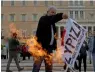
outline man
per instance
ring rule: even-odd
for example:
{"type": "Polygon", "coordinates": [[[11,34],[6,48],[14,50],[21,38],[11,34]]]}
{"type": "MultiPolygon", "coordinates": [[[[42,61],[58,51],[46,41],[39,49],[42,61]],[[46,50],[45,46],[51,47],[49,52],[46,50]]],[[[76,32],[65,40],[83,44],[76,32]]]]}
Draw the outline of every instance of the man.
{"type": "Polygon", "coordinates": [[[20,67],[19,64],[17,57],[17,50],[16,49],[19,44],[19,41],[17,39],[17,34],[15,33],[13,33],[12,36],[13,37],[8,40],[9,42],[9,58],[7,66],[6,72],[13,72],[8,68],[10,68],[10,64],[13,58],[14,58],[15,62],[17,66],[19,72],[20,71],[24,69],[20,67]]]}
{"type": "Polygon", "coordinates": [[[86,72],[86,62],[87,56],[88,46],[86,41],[84,41],[82,46],[80,50],[79,59],[79,72],[81,72],[81,66],[82,60],[83,58],[84,68],[84,72],[86,72]]]}
{"type": "Polygon", "coordinates": [[[95,30],[93,33],[93,45],[92,56],[93,62],[94,72],[95,72],[95,30]]]}
{"type": "Polygon", "coordinates": [[[52,60],[49,56],[49,54],[50,56],[53,51],[54,50],[58,47],[55,46],[57,46],[56,41],[56,36],[55,38],[56,34],[56,30],[55,23],[63,19],[67,19],[69,17],[67,15],[62,13],[57,13],[56,15],[56,8],[52,6],[50,7],[49,7],[46,15],[41,17],[39,21],[37,31],[36,33],[38,44],[39,42],[42,46],[43,50],[46,50],[47,52],[47,56],[41,57],[40,56],[38,61],[34,61],[33,70],[33,72],[39,72],[42,61],[44,60],[45,64],[45,68],[46,72],[52,72],[52,60]],[[49,60],[51,64],[47,63],[47,60],[49,60]]]}
{"type": "Polygon", "coordinates": [[[7,54],[7,50],[6,46],[4,46],[2,52],[3,54],[3,58],[6,59],[7,54]]]}
{"type": "Polygon", "coordinates": [[[88,43],[88,47],[89,47],[88,51],[90,62],[91,65],[92,61],[91,63],[92,58],[92,51],[93,47],[92,42],[93,37],[91,31],[89,32],[88,43]]]}

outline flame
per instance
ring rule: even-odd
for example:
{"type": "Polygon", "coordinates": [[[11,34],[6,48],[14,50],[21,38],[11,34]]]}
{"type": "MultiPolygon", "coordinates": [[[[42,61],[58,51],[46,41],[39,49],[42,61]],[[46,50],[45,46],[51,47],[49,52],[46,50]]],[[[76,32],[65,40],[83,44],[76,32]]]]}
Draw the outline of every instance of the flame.
{"type": "MultiPolygon", "coordinates": [[[[26,41],[26,45],[28,45],[28,50],[30,54],[34,57],[34,60],[39,60],[39,57],[45,57],[45,59],[49,65],[50,64],[52,63],[52,59],[54,62],[60,63],[64,63],[63,58],[62,60],[63,54],[62,55],[63,51],[64,53],[63,48],[60,44],[62,43],[59,43],[62,41],[59,39],[60,42],[58,42],[57,43],[57,49],[55,50],[56,51],[51,54],[48,54],[46,50],[43,50],[43,49],[40,43],[37,42],[37,37],[36,36],[32,36],[28,39],[26,39],[25,43],[26,41]],[[54,58],[55,59],[53,59],[53,58],[54,58]]],[[[10,28],[10,32],[12,33],[16,32],[14,33],[17,33],[18,36],[22,39],[23,39],[23,37],[21,32],[22,31],[17,29],[15,24],[13,23],[11,23],[9,27],[10,28]]]]}
{"type": "Polygon", "coordinates": [[[16,33],[19,39],[23,41],[22,38],[23,40],[22,30],[21,29],[17,29],[16,25],[14,23],[10,23],[9,28],[10,31],[9,36],[10,37],[12,33],[16,33]]]}
{"type": "Polygon", "coordinates": [[[61,50],[61,48],[57,48],[56,53],[55,51],[53,58],[54,56],[54,62],[61,63],[63,63],[62,55],[61,50]]]}
{"type": "MultiPolygon", "coordinates": [[[[29,48],[28,50],[30,54],[34,57],[34,60],[39,60],[39,57],[45,57],[45,59],[49,65],[50,64],[53,63],[51,61],[53,60],[55,62],[59,63],[63,63],[62,54],[62,50],[63,48],[60,44],[60,42],[57,43],[59,43],[58,47],[55,52],[54,52],[50,54],[49,55],[45,49],[44,51],[41,45],[41,43],[40,45],[37,41],[37,37],[33,36],[31,38],[27,40],[27,44],[29,48]],[[53,59],[54,57],[54,60],[53,59]]],[[[63,52],[64,52],[64,51],[63,50],[63,52]]]]}
{"type": "Polygon", "coordinates": [[[41,57],[44,57],[47,63],[50,64],[52,63],[52,54],[48,54],[46,50],[43,50],[42,46],[40,46],[42,45],[37,42],[37,37],[36,36],[32,36],[31,38],[27,40],[27,44],[29,48],[28,50],[30,54],[34,57],[34,60],[39,61],[40,56],[41,57]]]}
{"type": "Polygon", "coordinates": [[[61,40],[59,39],[57,43],[57,50],[56,48],[55,52],[53,52],[54,63],[55,62],[60,63],[64,63],[63,59],[62,59],[64,52],[63,54],[64,50],[63,52],[64,49],[62,45],[61,47],[61,40]]]}
{"type": "Polygon", "coordinates": [[[13,33],[17,33],[18,30],[17,29],[14,23],[11,23],[9,26],[10,32],[13,33]]]}
{"type": "Polygon", "coordinates": [[[27,40],[27,44],[29,48],[28,51],[34,56],[38,56],[36,57],[41,56],[45,56],[46,54],[45,50],[43,50],[41,44],[40,45],[37,41],[37,37],[33,36],[32,35],[31,39],[29,39],[27,40]]]}

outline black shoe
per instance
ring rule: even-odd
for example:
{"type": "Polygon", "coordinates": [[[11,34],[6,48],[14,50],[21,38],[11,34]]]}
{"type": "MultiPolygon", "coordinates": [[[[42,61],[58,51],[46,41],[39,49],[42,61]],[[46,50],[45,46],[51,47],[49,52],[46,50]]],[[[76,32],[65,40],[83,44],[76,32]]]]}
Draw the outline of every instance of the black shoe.
{"type": "Polygon", "coordinates": [[[10,70],[6,70],[6,72],[13,72],[10,70]]]}
{"type": "Polygon", "coordinates": [[[21,68],[17,71],[20,71],[24,69],[25,68],[21,68]]]}

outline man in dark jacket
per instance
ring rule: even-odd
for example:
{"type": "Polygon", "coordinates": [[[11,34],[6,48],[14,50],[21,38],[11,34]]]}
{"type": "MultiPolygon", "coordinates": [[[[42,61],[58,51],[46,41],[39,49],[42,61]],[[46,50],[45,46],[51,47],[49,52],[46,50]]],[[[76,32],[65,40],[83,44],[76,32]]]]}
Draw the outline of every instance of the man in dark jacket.
{"type": "Polygon", "coordinates": [[[38,39],[37,42],[38,40],[38,44],[39,42],[42,46],[43,50],[46,50],[47,51],[47,56],[41,57],[40,57],[38,61],[34,61],[33,70],[33,72],[39,72],[42,61],[44,60],[45,64],[45,66],[46,72],[52,72],[52,58],[51,60],[50,57],[48,55],[51,55],[52,51],[56,49],[57,47],[55,35],[56,35],[56,30],[55,23],[63,19],[67,19],[69,17],[67,15],[62,13],[57,13],[56,15],[56,8],[52,6],[53,7],[50,7],[48,8],[47,15],[41,17],[39,21],[37,30],[36,35],[38,39]],[[50,63],[49,65],[46,60],[46,59],[49,60],[50,60],[51,65],[50,63]]]}
{"type": "Polygon", "coordinates": [[[15,33],[13,33],[11,38],[9,40],[8,38],[9,46],[9,58],[7,66],[6,72],[13,72],[8,68],[10,68],[10,64],[13,58],[14,58],[15,62],[17,66],[19,72],[20,71],[24,69],[20,67],[17,56],[17,50],[16,49],[19,44],[19,41],[17,39],[17,34],[15,33]]]}
{"type": "Polygon", "coordinates": [[[81,66],[82,60],[83,58],[84,68],[84,72],[86,72],[86,64],[87,52],[86,51],[88,50],[88,46],[86,41],[84,41],[82,46],[80,50],[79,59],[79,72],[81,72],[81,66]]]}

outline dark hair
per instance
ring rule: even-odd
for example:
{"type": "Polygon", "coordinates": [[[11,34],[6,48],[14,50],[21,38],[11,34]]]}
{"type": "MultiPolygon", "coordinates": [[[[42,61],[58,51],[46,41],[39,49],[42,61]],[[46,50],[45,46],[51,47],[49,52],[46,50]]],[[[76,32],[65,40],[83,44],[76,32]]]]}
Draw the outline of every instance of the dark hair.
{"type": "Polygon", "coordinates": [[[17,33],[13,33],[13,36],[17,36],[17,33]]]}

